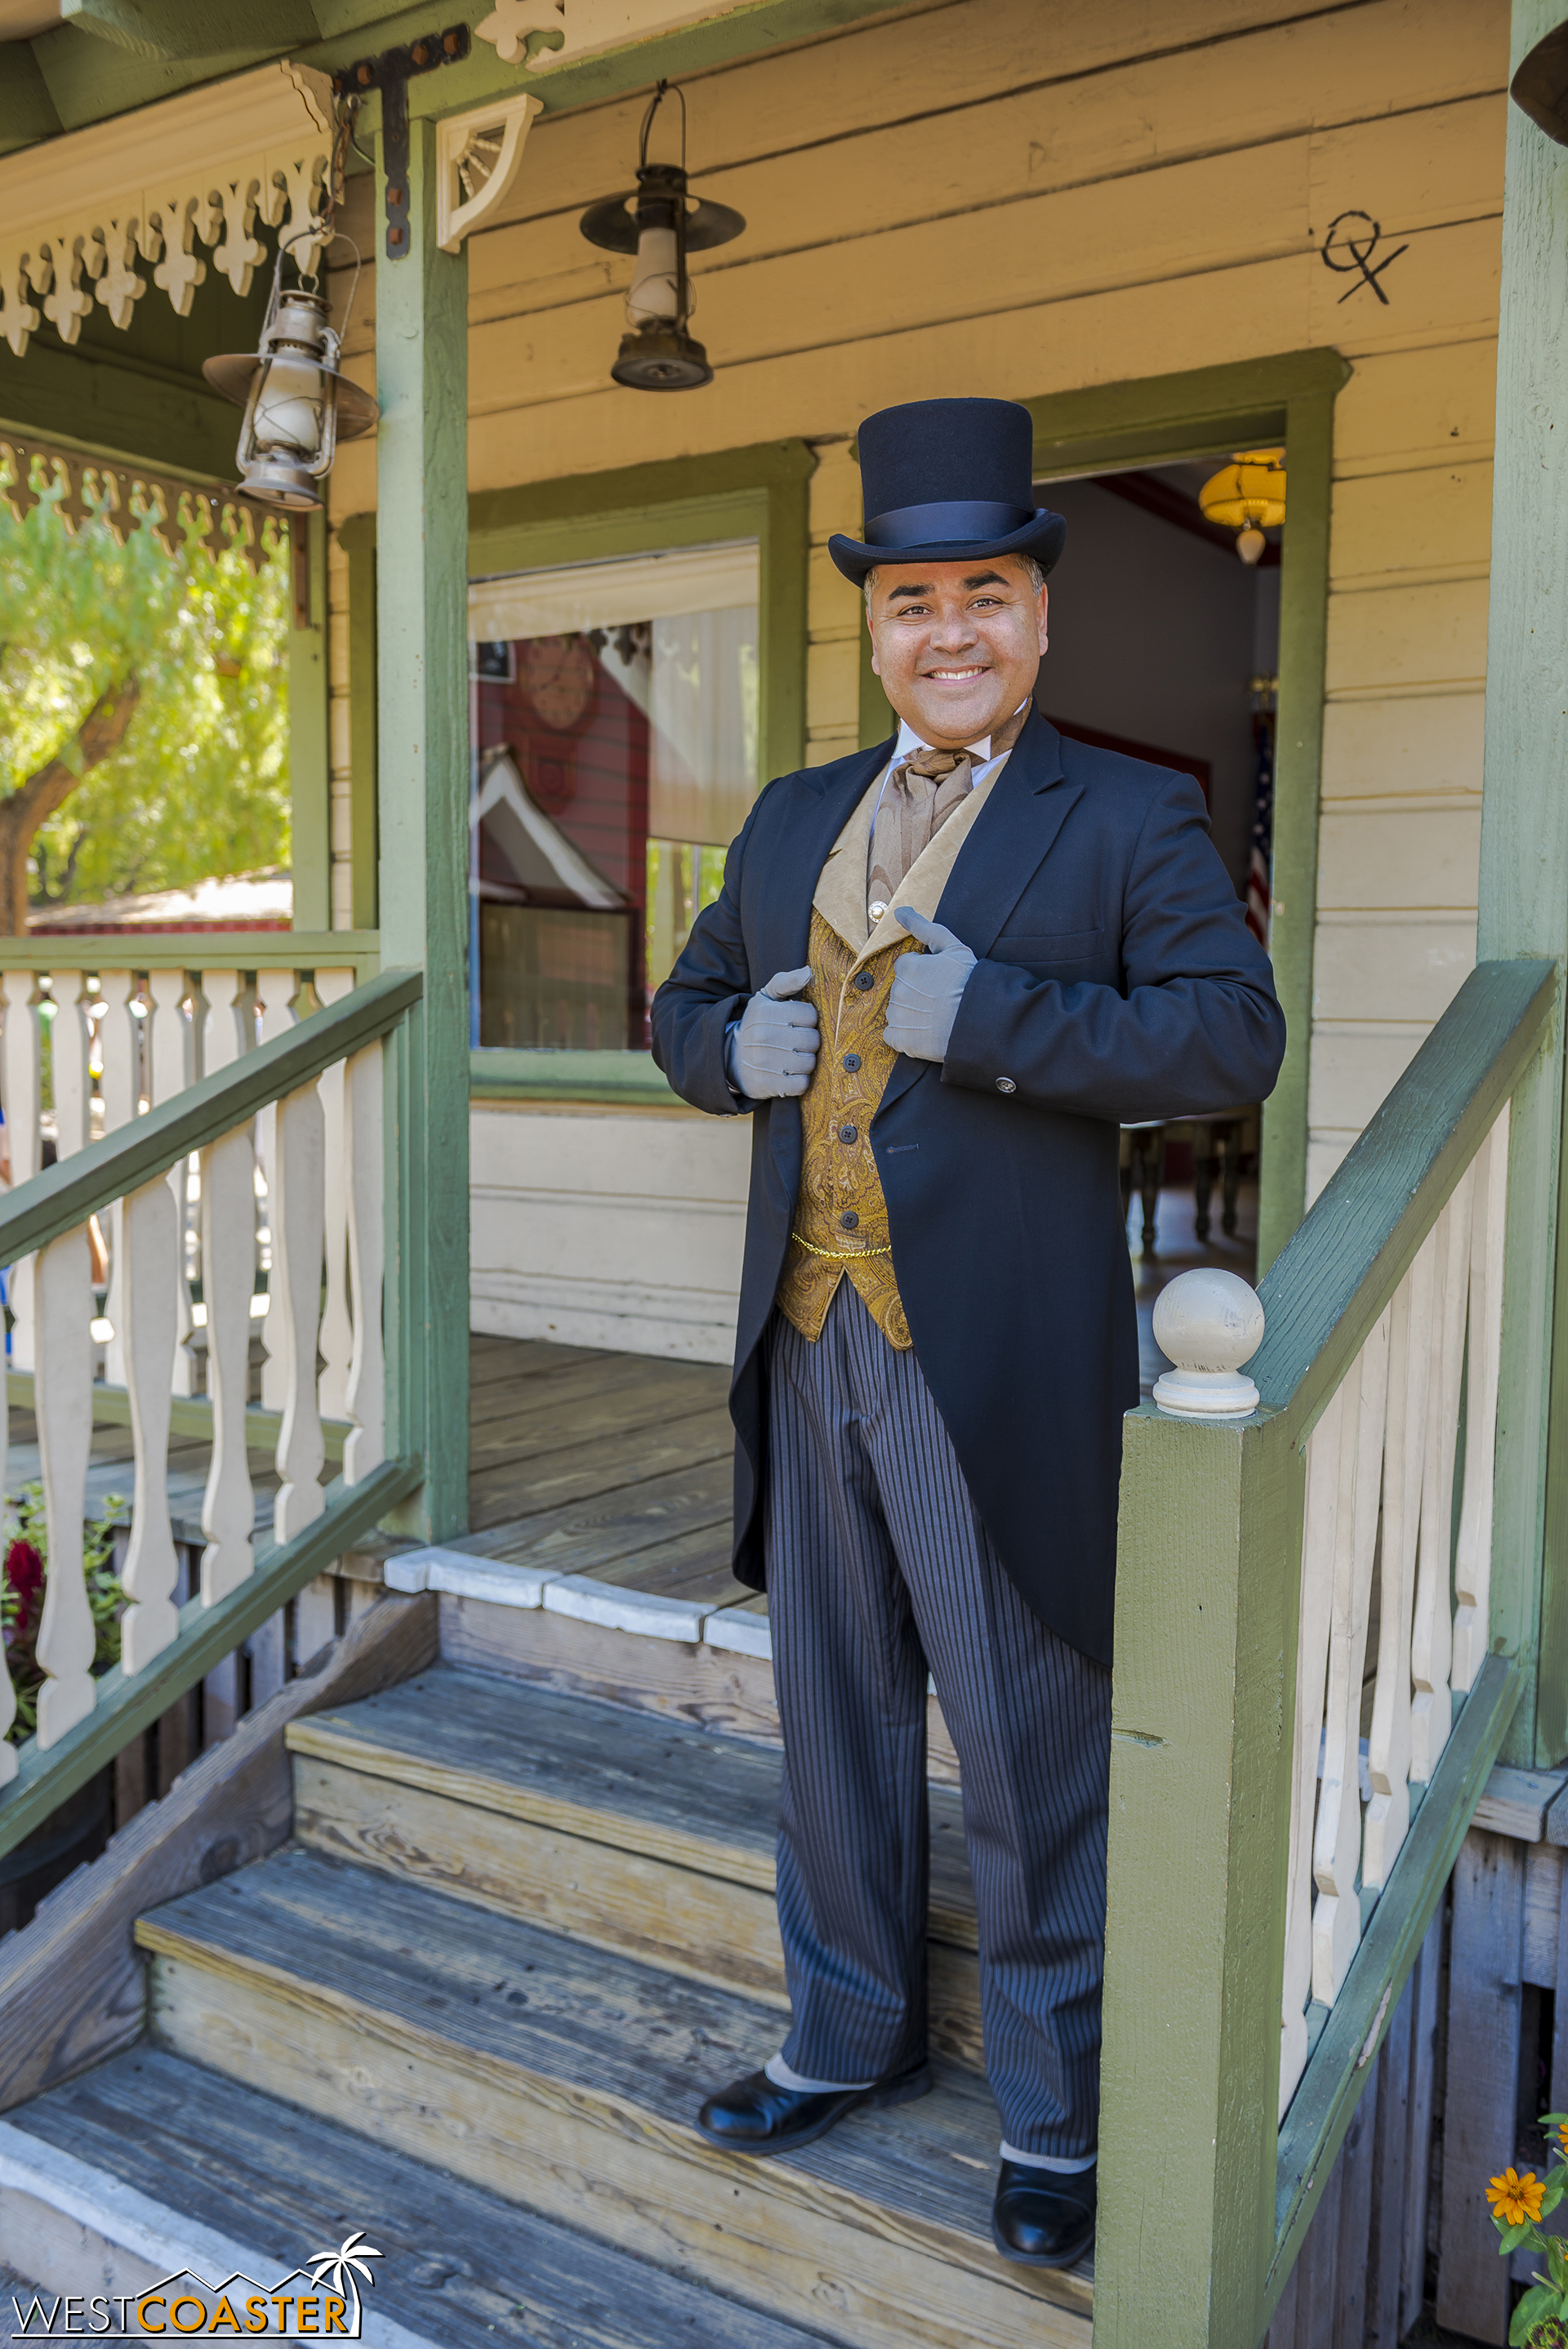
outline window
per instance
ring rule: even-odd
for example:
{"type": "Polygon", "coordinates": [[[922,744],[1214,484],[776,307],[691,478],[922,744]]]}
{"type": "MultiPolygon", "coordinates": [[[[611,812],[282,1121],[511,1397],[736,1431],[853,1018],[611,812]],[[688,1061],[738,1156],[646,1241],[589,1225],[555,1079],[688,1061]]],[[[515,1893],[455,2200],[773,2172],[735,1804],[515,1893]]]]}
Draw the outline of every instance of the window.
{"type": "Polygon", "coordinates": [[[651,996],[686,942],[697,911],[718,894],[725,850],[743,823],[758,784],[758,551],[755,539],[479,580],[469,586],[471,745],[470,881],[472,1041],[483,1047],[645,1050],[651,996]]]}

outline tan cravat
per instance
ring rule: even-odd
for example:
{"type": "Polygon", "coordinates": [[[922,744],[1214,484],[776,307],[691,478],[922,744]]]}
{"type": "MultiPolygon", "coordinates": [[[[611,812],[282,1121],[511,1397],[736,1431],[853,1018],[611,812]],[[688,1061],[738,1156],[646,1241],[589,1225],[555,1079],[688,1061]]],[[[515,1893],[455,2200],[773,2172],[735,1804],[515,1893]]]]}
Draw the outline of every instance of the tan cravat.
{"type": "Polygon", "coordinates": [[[1012,750],[1030,709],[1027,703],[992,735],[986,758],[977,761],[970,750],[923,749],[892,770],[875,816],[869,859],[868,903],[878,907],[892,903],[894,894],[936,833],[969,794],[974,764],[987,764],[1012,750]]]}

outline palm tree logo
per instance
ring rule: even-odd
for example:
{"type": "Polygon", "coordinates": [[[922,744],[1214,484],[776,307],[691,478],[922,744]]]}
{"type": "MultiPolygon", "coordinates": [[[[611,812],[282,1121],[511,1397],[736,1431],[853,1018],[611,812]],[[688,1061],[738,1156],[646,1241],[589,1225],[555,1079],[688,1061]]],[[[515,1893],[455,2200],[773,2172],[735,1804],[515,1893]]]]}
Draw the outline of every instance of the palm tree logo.
{"type": "Polygon", "coordinates": [[[341,2295],[350,2305],[352,2313],[349,2327],[350,2337],[358,2337],[360,2320],[359,2277],[373,2289],[376,2278],[367,2262],[384,2257],[383,2252],[364,2243],[364,2230],[356,2230],[336,2251],[306,2255],[313,2288],[341,2295]]]}

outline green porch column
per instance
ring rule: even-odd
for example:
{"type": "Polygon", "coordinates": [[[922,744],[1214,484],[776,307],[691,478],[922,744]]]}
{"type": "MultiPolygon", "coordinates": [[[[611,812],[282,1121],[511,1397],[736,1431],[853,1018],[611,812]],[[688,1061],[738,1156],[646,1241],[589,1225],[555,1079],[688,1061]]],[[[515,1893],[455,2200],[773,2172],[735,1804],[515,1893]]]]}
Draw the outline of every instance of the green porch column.
{"type": "Polygon", "coordinates": [[[294,927],[301,931],[322,932],[331,928],[329,714],[326,652],[326,521],[324,513],[293,515],[289,526],[292,620],[288,642],[289,738],[294,927]]]}
{"type": "Polygon", "coordinates": [[[424,1003],[399,1059],[388,1137],[388,1179],[397,1185],[387,1258],[388,1451],[417,1447],[427,1458],[427,1483],[409,1508],[407,1528],[427,1538],[446,1538],[467,1526],[469,1245],[467,509],[467,263],[436,247],[436,125],[418,119],[410,124],[410,246],[406,259],[377,258],[376,277],[378,434],[377,654],[380,904],[383,968],[418,967],[425,975],[424,1003]]]}
{"type": "MultiPolygon", "coordinates": [[[[1511,103],[1508,114],[1478,945],[1479,957],[1552,957],[1562,973],[1568,948],[1568,155],[1511,103]]],[[[1554,1040],[1514,1100],[1492,1575],[1492,1637],[1525,1661],[1528,1678],[1501,1759],[1522,1764],[1558,1760],[1568,1748],[1568,1593],[1561,1538],[1541,1585],[1549,1481],[1557,1518],[1568,1506],[1568,1356],[1553,1380],[1553,1322],[1568,1323],[1563,1297],[1552,1310],[1558,1229],[1563,1019],[1560,1010],[1554,1040]]],[[[1513,0],[1511,69],[1566,16],[1563,0],[1513,0]]]]}

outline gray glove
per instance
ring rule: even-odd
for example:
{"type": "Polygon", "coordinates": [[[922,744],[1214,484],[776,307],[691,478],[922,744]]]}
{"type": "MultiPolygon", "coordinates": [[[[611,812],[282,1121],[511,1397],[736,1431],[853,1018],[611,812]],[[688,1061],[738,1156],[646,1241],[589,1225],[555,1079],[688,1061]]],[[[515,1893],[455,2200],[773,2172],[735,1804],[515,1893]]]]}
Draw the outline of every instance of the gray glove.
{"type": "Polygon", "coordinates": [[[817,1012],[813,1005],[780,999],[799,994],[811,981],[810,968],[776,974],[749,1001],[728,1040],[726,1066],[731,1085],[741,1096],[755,1100],[799,1096],[806,1092],[813,1073],[820,1041],[817,1012]]]}
{"type": "Polygon", "coordinates": [[[940,1063],[944,1059],[963,991],[977,958],[954,933],[908,907],[899,907],[896,918],[927,950],[921,954],[900,955],[895,967],[882,1040],[895,1051],[940,1063]]]}

